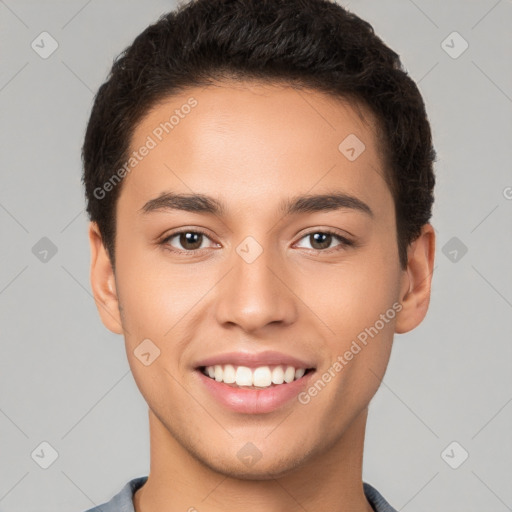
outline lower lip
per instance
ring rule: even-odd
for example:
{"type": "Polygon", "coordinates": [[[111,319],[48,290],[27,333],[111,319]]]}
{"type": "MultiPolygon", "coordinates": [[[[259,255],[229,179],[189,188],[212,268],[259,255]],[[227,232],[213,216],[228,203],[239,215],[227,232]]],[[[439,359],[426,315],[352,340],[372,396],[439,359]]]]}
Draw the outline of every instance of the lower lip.
{"type": "Polygon", "coordinates": [[[216,400],[226,407],[236,412],[248,414],[258,414],[269,413],[277,409],[293,399],[308,385],[311,377],[315,372],[312,370],[299,379],[292,382],[260,389],[237,388],[211,378],[203,374],[201,370],[197,370],[201,381],[216,400]]]}

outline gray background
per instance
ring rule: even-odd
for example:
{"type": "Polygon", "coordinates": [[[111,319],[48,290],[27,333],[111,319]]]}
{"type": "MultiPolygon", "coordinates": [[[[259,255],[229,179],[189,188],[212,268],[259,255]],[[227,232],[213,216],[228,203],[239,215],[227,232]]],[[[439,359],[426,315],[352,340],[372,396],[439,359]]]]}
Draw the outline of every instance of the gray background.
{"type": "MultiPolygon", "coordinates": [[[[146,406],[134,382],[126,360],[122,337],[109,333],[102,325],[90,292],[87,226],[81,182],[80,148],[94,93],[105,78],[115,56],[158,16],[176,6],[172,1],[0,1],[0,39],[1,177],[0,200],[1,253],[0,282],[0,508],[1,512],[81,511],[110,499],[132,477],[149,474],[149,444],[146,406]],[[60,46],[45,60],[30,45],[45,30],[60,46]],[[46,440],[59,455],[47,470],[40,467],[44,457],[30,456],[46,440]],[[46,236],[58,250],[41,261],[40,245],[46,236]]],[[[426,319],[415,331],[397,337],[386,376],[370,407],[363,474],[397,509],[410,512],[431,511],[497,512],[512,510],[512,322],[512,155],[512,53],[511,49],[512,3],[508,0],[451,1],[355,0],[343,4],[371,23],[384,41],[399,53],[409,73],[419,83],[430,117],[438,156],[436,201],[433,222],[438,235],[431,307],[426,319]],[[448,36],[455,30],[470,44],[459,57],[449,56],[462,50],[462,40],[448,36]],[[470,455],[456,470],[449,466],[460,463],[464,449],[470,455]],[[444,452],[454,440],[462,447],[444,452]]]]}

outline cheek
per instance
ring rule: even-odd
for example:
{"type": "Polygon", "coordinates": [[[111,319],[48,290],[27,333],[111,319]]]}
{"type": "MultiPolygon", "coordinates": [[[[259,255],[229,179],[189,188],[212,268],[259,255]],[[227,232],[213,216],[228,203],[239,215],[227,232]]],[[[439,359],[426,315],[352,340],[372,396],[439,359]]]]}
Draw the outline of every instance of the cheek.
{"type": "Polygon", "coordinates": [[[137,246],[136,240],[130,244],[126,238],[119,241],[117,267],[118,295],[123,309],[125,327],[131,339],[153,338],[165,342],[166,336],[176,323],[187,314],[206,292],[211,285],[208,279],[199,279],[193,264],[173,265],[165,258],[165,251],[159,247],[137,246]]]}
{"type": "Polygon", "coordinates": [[[130,368],[135,382],[139,391],[152,411],[164,411],[169,408],[170,403],[179,403],[182,399],[183,388],[177,383],[183,380],[176,374],[166,357],[166,351],[164,346],[159,355],[151,364],[147,365],[143,364],[134,354],[132,349],[127,344],[126,350],[130,368]]]}
{"type": "Polygon", "coordinates": [[[379,381],[385,370],[391,352],[396,314],[400,306],[397,300],[399,296],[400,272],[397,258],[392,247],[379,248],[375,246],[363,251],[357,256],[337,266],[326,267],[320,276],[311,277],[309,297],[311,301],[311,307],[328,327],[326,339],[327,370],[341,378],[333,379],[338,383],[333,388],[336,398],[351,404],[355,407],[370,398],[378,388],[379,381]],[[318,286],[320,282],[325,283],[323,287],[318,286]],[[337,361],[336,368],[331,367],[337,361]],[[315,286],[311,286],[314,280],[315,286]]]}
{"type": "Polygon", "coordinates": [[[322,319],[329,327],[331,331],[326,339],[327,357],[326,367],[322,371],[335,375],[331,398],[336,403],[344,403],[348,408],[356,409],[367,403],[376,392],[383,376],[391,353],[396,315],[400,305],[397,300],[398,294],[398,272],[383,263],[382,259],[369,257],[364,265],[361,261],[346,267],[344,271],[332,275],[327,293],[318,296],[322,306],[317,309],[322,312],[322,319]]]}
{"type": "Polygon", "coordinates": [[[396,262],[375,250],[369,250],[364,253],[336,265],[317,266],[314,271],[302,273],[301,281],[302,296],[307,298],[305,302],[311,307],[332,331],[341,336],[357,334],[356,331],[371,325],[395,303],[399,295],[400,273],[396,262]]]}
{"type": "Polygon", "coordinates": [[[127,341],[134,344],[145,338],[160,340],[163,336],[173,325],[173,315],[178,313],[173,309],[172,304],[181,304],[173,296],[173,288],[168,286],[164,279],[160,278],[151,270],[146,268],[138,272],[135,264],[124,270],[119,267],[119,281],[123,286],[118,290],[120,303],[123,309],[123,318],[127,341]]]}

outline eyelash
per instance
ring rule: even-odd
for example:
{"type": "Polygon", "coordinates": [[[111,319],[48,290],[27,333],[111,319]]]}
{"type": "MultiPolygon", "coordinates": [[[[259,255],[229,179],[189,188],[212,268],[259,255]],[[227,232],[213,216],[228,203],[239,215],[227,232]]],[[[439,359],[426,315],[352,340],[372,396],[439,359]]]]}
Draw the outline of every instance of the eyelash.
{"type": "MultiPolygon", "coordinates": [[[[314,230],[304,234],[300,239],[301,240],[309,235],[320,233],[330,235],[341,243],[338,245],[329,249],[306,249],[309,251],[313,251],[317,253],[330,253],[348,247],[352,247],[356,245],[354,242],[340,235],[335,231],[327,229],[320,230],[314,230]]],[[[193,256],[202,249],[186,250],[179,250],[170,246],[168,242],[173,238],[184,233],[189,233],[200,234],[208,238],[210,238],[206,232],[198,228],[192,229],[187,229],[175,232],[163,239],[160,243],[163,246],[168,250],[174,253],[180,254],[184,254],[188,256],[193,256]]]]}

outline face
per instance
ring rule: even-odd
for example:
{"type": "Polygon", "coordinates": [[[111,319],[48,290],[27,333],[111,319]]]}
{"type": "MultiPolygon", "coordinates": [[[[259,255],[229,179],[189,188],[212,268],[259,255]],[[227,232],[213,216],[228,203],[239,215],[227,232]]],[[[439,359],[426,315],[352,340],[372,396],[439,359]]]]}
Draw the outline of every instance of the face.
{"type": "MultiPolygon", "coordinates": [[[[168,436],[205,465],[223,473],[252,478],[284,474],[336,445],[354,420],[363,413],[377,389],[388,362],[406,276],[399,264],[393,199],[387,185],[372,116],[362,108],[317,92],[259,83],[224,84],[188,90],[156,106],[136,128],[130,148],[141,156],[125,178],[117,206],[116,270],[115,283],[122,329],[106,318],[108,328],[124,334],[128,358],[135,380],[154,417],[168,436]],[[204,367],[231,363],[236,374],[238,365],[254,370],[248,376],[263,379],[252,389],[221,382],[219,369],[212,379],[204,367]],[[272,377],[279,383],[280,366],[298,369],[296,381],[264,387],[272,377]],[[246,454],[261,457],[257,464],[247,464],[246,454]]],[[[241,380],[248,372],[237,370],[241,380]]]]}

